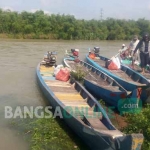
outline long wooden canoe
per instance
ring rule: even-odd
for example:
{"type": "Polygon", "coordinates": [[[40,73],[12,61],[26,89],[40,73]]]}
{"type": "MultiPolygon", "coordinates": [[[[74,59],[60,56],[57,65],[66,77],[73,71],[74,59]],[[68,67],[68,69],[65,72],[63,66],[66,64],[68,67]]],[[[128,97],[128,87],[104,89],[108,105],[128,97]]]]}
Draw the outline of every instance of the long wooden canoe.
{"type": "MultiPolygon", "coordinates": [[[[73,70],[77,71],[78,69],[82,70],[85,74],[84,81],[84,85],[88,91],[98,99],[102,99],[108,104],[115,107],[116,108],[118,108],[118,101],[125,98],[133,98],[134,95],[136,99],[136,94],[134,94],[129,91],[128,91],[122,87],[119,83],[105,73],[91,65],[81,60],[80,61],[79,63],[76,63],[73,58],[69,57],[71,58],[64,58],[64,64],[72,70],[73,70]]],[[[134,91],[134,93],[136,92],[138,91],[134,91]]]]}
{"type": "MultiPolygon", "coordinates": [[[[141,67],[139,66],[141,65],[134,64],[134,69],[132,66],[132,61],[127,59],[123,60],[121,60],[121,62],[122,64],[127,66],[134,70],[135,71],[139,73],[143,72],[142,71],[141,67]]],[[[146,71],[145,74],[141,74],[146,78],[147,78],[147,79],[150,83],[150,68],[148,67],[146,67],[146,71]]]]}
{"type": "Polygon", "coordinates": [[[118,70],[108,70],[105,66],[105,62],[109,59],[105,57],[99,55],[94,59],[89,58],[87,54],[86,56],[86,61],[93,66],[97,68],[107,74],[113,78],[121,85],[127,90],[132,91],[135,89],[142,89],[141,97],[140,98],[144,101],[146,100],[148,96],[145,89],[149,87],[150,86],[150,82],[143,76],[137,72],[126,66],[121,64],[121,68],[118,70]]]}
{"type": "Polygon", "coordinates": [[[50,105],[54,108],[59,107],[62,113],[63,118],[70,127],[92,150],[136,150],[136,148],[140,148],[143,141],[143,134],[136,134],[126,135],[124,134],[114,127],[102,107],[92,95],[78,82],[69,80],[68,82],[63,82],[55,79],[53,75],[53,67],[48,67],[38,64],[36,72],[39,86],[46,97],[50,105]]]}

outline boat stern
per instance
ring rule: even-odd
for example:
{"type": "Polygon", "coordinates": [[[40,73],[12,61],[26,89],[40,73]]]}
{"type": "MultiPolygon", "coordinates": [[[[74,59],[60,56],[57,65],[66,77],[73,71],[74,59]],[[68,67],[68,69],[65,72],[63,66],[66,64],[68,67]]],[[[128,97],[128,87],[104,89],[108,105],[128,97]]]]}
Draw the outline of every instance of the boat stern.
{"type": "Polygon", "coordinates": [[[141,150],[142,145],[144,140],[144,138],[143,134],[139,134],[141,133],[137,134],[133,134],[125,135],[120,137],[116,137],[115,139],[115,143],[117,148],[117,150],[141,150]]]}

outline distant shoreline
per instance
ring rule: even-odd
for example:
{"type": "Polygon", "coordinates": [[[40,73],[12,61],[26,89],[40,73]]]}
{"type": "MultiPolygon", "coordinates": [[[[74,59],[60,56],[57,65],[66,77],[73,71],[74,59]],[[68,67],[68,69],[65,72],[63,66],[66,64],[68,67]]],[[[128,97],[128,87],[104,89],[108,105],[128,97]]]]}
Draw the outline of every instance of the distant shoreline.
{"type": "MultiPolygon", "coordinates": [[[[57,40],[62,41],[62,40],[66,41],[70,40],[71,41],[119,41],[123,39],[113,40],[109,40],[105,39],[107,40],[103,40],[97,39],[98,40],[94,39],[59,39],[55,38],[51,35],[45,35],[47,34],[38,35],[36,38],[36,34],[24,34],[26,35],[18,34],[14,34],[0,33],[0,39],[10,39],[14,40],[12,39],[17,40],[17,39],[20,40],[31,40],[29,39],[34,40],[57,40]]],[[[122,40],[125,41],[129,41],[127,40],[122,40]]]]}
{"type": "Polygon", "coordinates": [[[47,34],[49,35],[43,34],[39,35],[33,34],[23,34],[25,35],[21,34],[14,34],[0,33],[0,39],[45,39],[56,40],[58,40],[53,37],[51,36],[53,35],[47,34]]]}

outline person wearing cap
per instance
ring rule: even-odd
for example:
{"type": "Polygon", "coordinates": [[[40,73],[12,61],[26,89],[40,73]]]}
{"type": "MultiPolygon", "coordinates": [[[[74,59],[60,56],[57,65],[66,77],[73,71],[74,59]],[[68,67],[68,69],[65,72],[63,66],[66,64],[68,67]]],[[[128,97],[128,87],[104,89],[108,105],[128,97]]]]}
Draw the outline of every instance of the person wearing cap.
{"type": "Polygon", "coordinates": [[[122,44],[121,50],[120,48],[119,51],[121,53],[127,49],[128,48],[124,45],[126,44],[122,44]]]}
{"type": "Polygon", "coordinates": [[[145,69],[147,65],[149,62],[149,57],[150,45],[150,41],[149,34],[147,33],[145,33],[142,38],[137,45],[134,51],[133,50],[133,55],[134,57],[138,49],[140,53],[141,66],[142,70],[142,74],[146,73],[145,72],[145,69]]]}
{"type": "Polygon", "coordinates": [[[123,45],[122,43],[122,46],[120,50],[119,48],[120,57],[123,59],[125,59],[127,54],[126,53],[127,48],[124,43],[123,45]]]}

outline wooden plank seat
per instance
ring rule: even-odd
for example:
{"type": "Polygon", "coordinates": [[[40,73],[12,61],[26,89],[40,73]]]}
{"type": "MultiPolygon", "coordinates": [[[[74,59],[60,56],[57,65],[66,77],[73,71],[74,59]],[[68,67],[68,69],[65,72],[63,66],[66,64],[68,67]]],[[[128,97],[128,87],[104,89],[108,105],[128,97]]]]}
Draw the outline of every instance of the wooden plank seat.
{"type": "Polygon", "coordinates": [[[77,105],[79,106],[66,106],[67,109],[68,107],[72,109],[74,111],[89,111],[90,112],[94,110],[90,107],[82,106],[77,105]]]}
{"type": "Polygon", "coordinates": [[[78,98],[72,97],[68,98],[60,96],[55,96],[61,101],[66,101],[68,99],[70,101],[78,101],[76,100],[80,101],[84,101],[84,99],[82,98],[78,98]]]}
{"type": "Polygon", "coordinates": [[[49,72],[54,73],[54,71],[52,70],[41,69],[40,72],[49,72]]]}
{"type": "Polygon", "coordinates": [[[50,86],[49,86],[51,90],[55,93],[57,92],[61,93],[65,92],[70,93],[79,93],[75,90],[73,89],[75,88],[69,87],[65,87],[61,88],[63,87],[50,86]]]}
{"type": "Polygon", "coordinates": [[[70,100],[84,100],[82,96],[81,95],[73,94],[67,93],[69,94],[55,94],[58,99],[63,100],[69,99],[70,100]]]}
{"type": "Polygon", "coordinates": [[[72,106],[81,107],[85,107],[89,108],[90,106],[87,104],[79,104],[81,105],[73,104],[65,104],[65,106],[72,106]]]}
{"type": "Polygon", "coordinates": [[[43,71],[39,72],[42,74],[48,74],[53,75],[53,72],[52,72],[48,71],[50,72],[46,71],[45,72],[43,71]]]}
{"type": "Polygon", "coordinates": [[[52,73],[41,73],[42,76],[52,76],[52,73]]]}
{"type": "MultiPolygon", "coordinates": [[[[64,92],[63,93],[61,92],[55,92],[55,95],[57,95],[60,96],[58,95],[63,96],[68,96],[72,97],[73,96],[78,97],[83,99],[83,98],[76,90],[76,93],[70,93],[66,92],[68,93],[64,92]]],[[[75,89],[74,88],[74,90],[75,90],[75,89]]]]}
{"type": "MultiPolygon", "coordinates": [[[[68,82],[57,80],[54,81],[50,81],[53,83],[65,83],[63,84],[67,83],[65,84],[71,84],[68,82]]],[[[46,81],[45,80],[45,82],[46,82],[46,81]]]]}
{"type": "Polygon", "coordinates": [[[73,99],[75,100],[64,99],[60,101],[63,101],[61,102],[67,103],[65,102],[72,103],[70,102],[75,103],[81,102],[85,103],[87,102],[83,99],[84,100],[78,99],[80,100],[76,99],[78,100],[73,99]]]}
{"type": "Polygon", "coordinates": [[[90,124],[94,129],[101,130],[108,130],[108,128],[99,120],[101,119],[95,118],[86,118],[90,124]]]}
{"type": "Polygon", "coordinates": [[[83,101],[74,101],[74,102],[70,101],[68,102],[68,101],[61,101],[64,105],[75,105],[75,106],[78,106],[78,105],[89,105],[86,102],[83,101]],[[76,104],[76,105],[75,104],[76,104]]]}
{"type": "Polygon", "coordinates": [[[50,81],[55,80],[55,77],[51,76],[42,76],[43,80],[46,81],[44,80],[49,80],[50,81]]]}
{"type": "Polygon", "coordinates": [[[102,118],[102,113],[101,112],[87,111],[78,111],[72,110],[68,110],[68,112],[72,115],[76,117],[79,116],[80,116],[82,119],[84,115],[87,119],[92,118],[92,119],[96,118],[101,120],[102,118]]]}
{"type": "Polygon", "coordinates": [[[88,112],[82,111],[77,111],[73,112],[74,117],[75,116],[79,116],[83,117],[84,116],[88,119],[95,119],[96,118],[100,120],[102,119],[102,113],[101,112],[87,111],[88,112]]]}
{"type": "Polygon", "coordinates": [[[46,81],[45,83],[50,86],[50,85],[55,86],[60,86],[58,85],[63,86],[63,85],[66,86],[70,86],[71,88],[71,84],[67,83],[63,82],[65,83],[61,82],[56,82],[46,81]]]}
{"type": "Polygon", "coordinates": [[[52,87],[56,86],[54,87],[59,87],[63,88],[66,87],[70,88],[72,86],[70,85],[63,85],[59,84],[61,85],[57,84],[47,84],[49,87],[54,86],[52,87]]]}
{"type": "Polygon", "coordinates": [[[49,72],[53,73],[55,71],[51,69],[40,69],[40,72],[49,72]]]}
{"type": "Polygon", "coordinates": [[[49,66],[50,67],[46,66],[42,65],[41,67],[40,65],[40,69],[55,69],[53,67],[49,66]]]}

